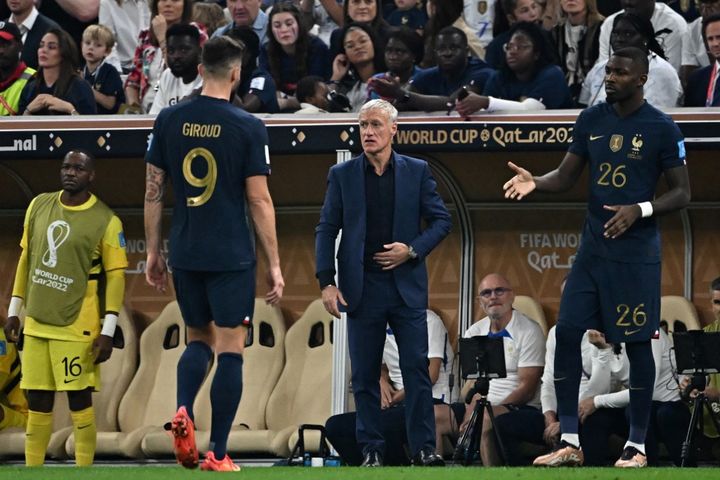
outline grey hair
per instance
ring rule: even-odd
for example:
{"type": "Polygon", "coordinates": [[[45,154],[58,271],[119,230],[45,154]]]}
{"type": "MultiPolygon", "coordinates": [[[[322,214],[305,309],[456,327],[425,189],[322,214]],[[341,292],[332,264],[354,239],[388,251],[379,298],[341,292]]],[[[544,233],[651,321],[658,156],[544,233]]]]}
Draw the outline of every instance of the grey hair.
{"type": "Polygon", "coordinates": [[[398,116],[398,110],[389,102],[385,100],[381,99],[374,99],[365,103],[361,108],[359,112],[359,115],[372,110],[380,110],[386,113],[391,123],[396,123],[398,116]]]}

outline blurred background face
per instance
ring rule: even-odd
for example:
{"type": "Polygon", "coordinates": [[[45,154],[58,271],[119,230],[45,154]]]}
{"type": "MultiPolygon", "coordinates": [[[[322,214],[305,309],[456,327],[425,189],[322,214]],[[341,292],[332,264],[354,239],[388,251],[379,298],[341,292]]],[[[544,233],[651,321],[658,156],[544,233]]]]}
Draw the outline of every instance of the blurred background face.
{"type": "Polygon", "coordinates": [[[468,53],[468,48],[462,37],[456,33],[451,34],[444,34],[438,35],[435,46],[438,66],[443,72],[453,71],[457,71],[461,69],[466,65],[468,53]]]}
{"type": "Polygon", "coordinates": [[[538,56],[534,49],[534,45],[530,37],[521,32],[516,32],[511,38],[505,46],[506,61],[511,70],[516,71],[526,71],[532,68],[538,56]]]}
{"type": "Polygon", "coordinates": [[[586,11],[586,5],[585,0],[561,0],[560,4],[563,11],[568,14],[573,14],[580,13],[586,11]]]}
{"type": "Polygon", "coordinates": [[[43,36],[39,45],[38,52],[38,66],[45,68],[51,68],[59,66],[62,60],[59,45],[59,39],[55,34],[49,33],[43,36]]]}
{"type": "Polygon", "coordinates": [[[353,21],[361,23],[368,23],[373,21],[377,14],[377,5],[376,0],[346,0],[348,2],[348,15],[353,21]]]}
{"type": "Polygon", "coordinates": [[[227,0],[227,6],[235,24],[239,26],[251,26],[254,22],[258,14],[262,0],[227,0]]]}
{"type": "Polygon", "coordinates": [[[613,51],[632,46],[647,50],[646,40],[636,29],[631,23],[625,20],[619,20],[611,32],[610,43],[613,51]]]}
{"type": "Polygon", "coordinates": [[[508,16],[510,23],[514,23],[523,21],[530,22],[535,22],[539,20],[541,12],[541,9],[535,0],[518,0],[516,6],[511,15],[508,16]]]}
{"type": "Polygon", "coordinates": [[[30,12],[34,4],[34,0],[7,0],[7,5],[10,11],[14,14],[19,15],[30,12]]]}
{"type": "Polygon", "coordinates": [[[406,45],[400,40],[396,38],[391,38],[388,42],[385,48],[385,61],[386,65],[391,72],[401,72],[412,69],[414,62],[414,56],[406,45]]]}
{"type": "Polygon", "coordinates": [[[647,18],[651,17],[654,11],[655,5],[655,0],[621,0],[621,5],[626,12],[636,14],[643,17],[647,18]]]}
{"type": "Polygon", "coordinates": [[[345,35],[343,43],[344,49],[350,63],[355,64],[371,61],[374,59],[374,48],[370,36],[364,31],[356,28],[351,30],[345,35]]]}
{"type": "Polygon", "coordinates": [[[22,47],[21,43],[15,40],[6,40],[0,37],[0,69],[4,69],[12,67],[17,64],[22,47]]]}
{"type": "Polygon", "coordinates": [[[706,43],[707,41],[708,50],[715,59],[720,59],[720,21],[716,21],[707,25],[705,33],[706,43]]]}
{"type": "Polygon", "coordinates": [[[706,18],[714,14],[720,13],[720,0],[708,0],[706,1],[701,1],[699,4],[699,10],[702,17],[706,18]]]}
{"type": "Polygon", "coordinates": [[[720,321],[720,290],[713,290],[712,295],[712,311],[717,321],[720,321]]]}
{"type": "Polygon", "coordinates": [[[413,7],[417,4],[417,0],[395,0],[394,2],[398,9],[405,10],[409,9],[413,7]]]}
{"type": "Polygon", "coordinates": [[[164,17],[168,24],[179,22],[182,18],[183,6],[184,5],[183,0],[158,0],[157,6],[158,8],[158,13],[164,17]]]}
{"type": "Polygon", "coordinates": [[[200,57],[200,48],[196,41],[191,37],[186,35],[175,35],[168,38],[167,49],[167,59],[169,67],[174,76],[181,77],[186,73],[195,72],[199,63],[200,57]]]}
{"type": "Polygon", "coordinates": [[[271,27],[273,35],[279,44],[283,46],[289,46],[294,45],[298,37],[298,24],[294,16],[288,12],[284,12],[273,15],[272,18],[271,27]]]}

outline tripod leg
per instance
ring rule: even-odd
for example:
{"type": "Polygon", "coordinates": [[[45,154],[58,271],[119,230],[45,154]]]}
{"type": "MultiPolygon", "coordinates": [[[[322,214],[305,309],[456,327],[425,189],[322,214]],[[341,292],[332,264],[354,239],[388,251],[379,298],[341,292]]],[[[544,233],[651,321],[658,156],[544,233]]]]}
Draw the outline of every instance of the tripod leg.
{"type": "Polygon", "coordinates": [[[498,448],[501,460],[504,465],[508,465],[508,457],[503,442],[499,433],[496,427],[496,423],[494,413],[491,404],[484,399],[484,406],[488,413],[498,448]]]}
{"type": "Polygon", "coordinates": [[[682,445],[681,456],[681,467],[687,466],[690,460],[693,446],[693,438],[699,422],[702,418],[700,414],[702,410],[702,393],[694,399],[692,413],[685,439],[682,445]]]}
{"type": "Polygon", "coordinates": [[[465,430],[458,441],[453,455],[453,463],[461,459],[462,459],[465,465],[467,465],[468,448],[468,444],[471,443],[470,435],[471,435],[476,421],[477,413],[477,409],[474,409],[470,419],[467,426],[465,430]]]}

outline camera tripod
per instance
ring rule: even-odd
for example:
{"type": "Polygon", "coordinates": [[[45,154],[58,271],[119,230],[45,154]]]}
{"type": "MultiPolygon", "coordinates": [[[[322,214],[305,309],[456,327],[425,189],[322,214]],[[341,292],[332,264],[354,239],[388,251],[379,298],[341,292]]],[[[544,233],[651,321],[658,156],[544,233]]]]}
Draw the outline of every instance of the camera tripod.
{"type": "Polygon", "coordinates": [[[696,370],[689,385],[687,386],[686,391],[688,393],[694,390],[698,390],[698,394],[693,401],[692,414],[686,435],[685,440],[682,445],[681,459],[681,467],[687,466],[691,456],[694,437],[698,431],[702,432],[702,413],[703,405],[714,424],[716,431],[720,432],[720,421],[715,416],[712,409],[710,401],[707,397],[704,392],[706,385],[706,378],[705,373],[701,370],[696,370]]]}
{"type": "Polygon", "coordinates": [[[466,428],[458,442],[453,455],[453,463],[462,461],[465,466],[471,465],[476,455],[479,451],[484,417],[486,411],[492,425],[496,441],[498,446],[501,459],[505,464],[507,458],[502,440],[497,430],[492,406],[487,399],[489,387],[489,378],[482,374],[476,381],[475,385],[468,393],[465,400],[466,405],[470,403],[475,394],[480,394],[480,398],[476,403],[471,417],[466,428]]]}

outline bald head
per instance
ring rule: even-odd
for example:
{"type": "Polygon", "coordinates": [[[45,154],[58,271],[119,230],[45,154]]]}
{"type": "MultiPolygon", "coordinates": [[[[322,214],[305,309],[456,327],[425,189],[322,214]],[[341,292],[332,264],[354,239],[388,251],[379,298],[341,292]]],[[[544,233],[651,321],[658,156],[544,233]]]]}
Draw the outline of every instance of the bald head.
{"type": "Polygon", "coordinates": [[[510,282],[503,275],[496,273],[491,273],[483,278],[479,284],[478,293],[480,304],[487,315],[494,322],[499,322],[503,328],[509,322],[512,317],[512,305],[514,301],[514,296],[510,282]]]}

